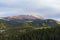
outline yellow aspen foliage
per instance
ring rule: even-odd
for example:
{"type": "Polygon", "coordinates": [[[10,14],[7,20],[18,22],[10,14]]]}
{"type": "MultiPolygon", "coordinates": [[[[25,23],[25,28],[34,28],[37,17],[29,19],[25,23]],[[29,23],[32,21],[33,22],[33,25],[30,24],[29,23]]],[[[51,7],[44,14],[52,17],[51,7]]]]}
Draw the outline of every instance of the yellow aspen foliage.
{"type": "Polygon", "coordinates": [[[0,25],[0,29],[5,29],[6,28],[6,24],[2,23],[0,25]]]}

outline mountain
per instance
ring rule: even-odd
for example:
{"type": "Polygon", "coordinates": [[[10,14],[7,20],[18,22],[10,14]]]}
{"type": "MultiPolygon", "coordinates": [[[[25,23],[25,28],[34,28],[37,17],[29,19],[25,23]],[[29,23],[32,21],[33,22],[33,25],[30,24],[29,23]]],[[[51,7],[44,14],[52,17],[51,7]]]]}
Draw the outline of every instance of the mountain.
{"type": "Polygon", "coordinates": [[[8,27],[6,28],[13,27],[43,27],[52,26],[53,27],[60,26],[59,22],[60,24],[60,22],[52,19],[45,19],[42,17],[38,15],[32,14],[27,14],[29,15],[24,15],[14,16],[4,17],[0,17],[0,27],[8,27]]]}
{"type": "Polygon", "coordinates": [[[57,39],[55,40],[60,40],[60,22],[52,19],[44,19],[40,16],[36,15],[32,14],[34,15],[30,14],[28,15],[22,15],[16,16],[4,17],[0,17],[0,40],[41,40],[39,39],[43,40],[47,40],[51,39],[52,40],[57,39]]]}
{"type": "Polygon", "coordinates": [[[28,19],[42,19],[44,18],[38,15],[32,14],[27,14],[29,15],[24,15],[12,16],[6,17],[6,19],[21,19],[19,20],[28,19]]]}

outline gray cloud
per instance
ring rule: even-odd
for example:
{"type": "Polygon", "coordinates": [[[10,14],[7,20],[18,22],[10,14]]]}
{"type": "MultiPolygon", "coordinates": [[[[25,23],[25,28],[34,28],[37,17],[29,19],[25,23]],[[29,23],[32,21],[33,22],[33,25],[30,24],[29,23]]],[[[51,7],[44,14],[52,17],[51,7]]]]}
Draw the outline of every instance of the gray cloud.
{"type": "Polygon", "coordinates": [[[13,15],[26,14],[33,13],[44,16],[46,18],[60,19],[59,16],[60,18],[60,0],[0,0],[0,16],[8,16],[13,15]]]}

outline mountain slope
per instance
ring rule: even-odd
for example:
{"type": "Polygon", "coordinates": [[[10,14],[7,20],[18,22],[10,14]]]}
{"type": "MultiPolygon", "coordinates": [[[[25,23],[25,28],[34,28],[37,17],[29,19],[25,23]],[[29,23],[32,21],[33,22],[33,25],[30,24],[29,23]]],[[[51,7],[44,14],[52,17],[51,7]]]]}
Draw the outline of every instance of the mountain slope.
{"type": "Polygon", "coordinates": [[[50,19],[42,20],[38,19],[32,20],[12,20],[8,21],[6,20],[0,19],[0,27],[8,28],[13,27],[46,27],[50,26],[55,27],[60,25],[56,23],[57,21],[51,19],[50,21],[50,19]]]}

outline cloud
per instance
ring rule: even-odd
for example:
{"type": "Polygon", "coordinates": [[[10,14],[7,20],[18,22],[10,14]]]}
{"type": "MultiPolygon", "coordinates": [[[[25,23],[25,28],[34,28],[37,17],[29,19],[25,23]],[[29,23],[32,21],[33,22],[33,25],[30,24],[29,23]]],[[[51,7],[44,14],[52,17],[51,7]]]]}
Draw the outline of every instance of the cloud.
{"type": "MultiPolygon", "coordinates": [[[[59,17],[60,17],[60,0],[0,0],[0,16],[6,16],[13,15],[26,14],[33,13],[44,16],[44,17],[49,18],[53,18],[57,19],[58,16],[59,17]]],[[[59,18],[58,19],[60,19],[60,18],[59,18]]]]}

